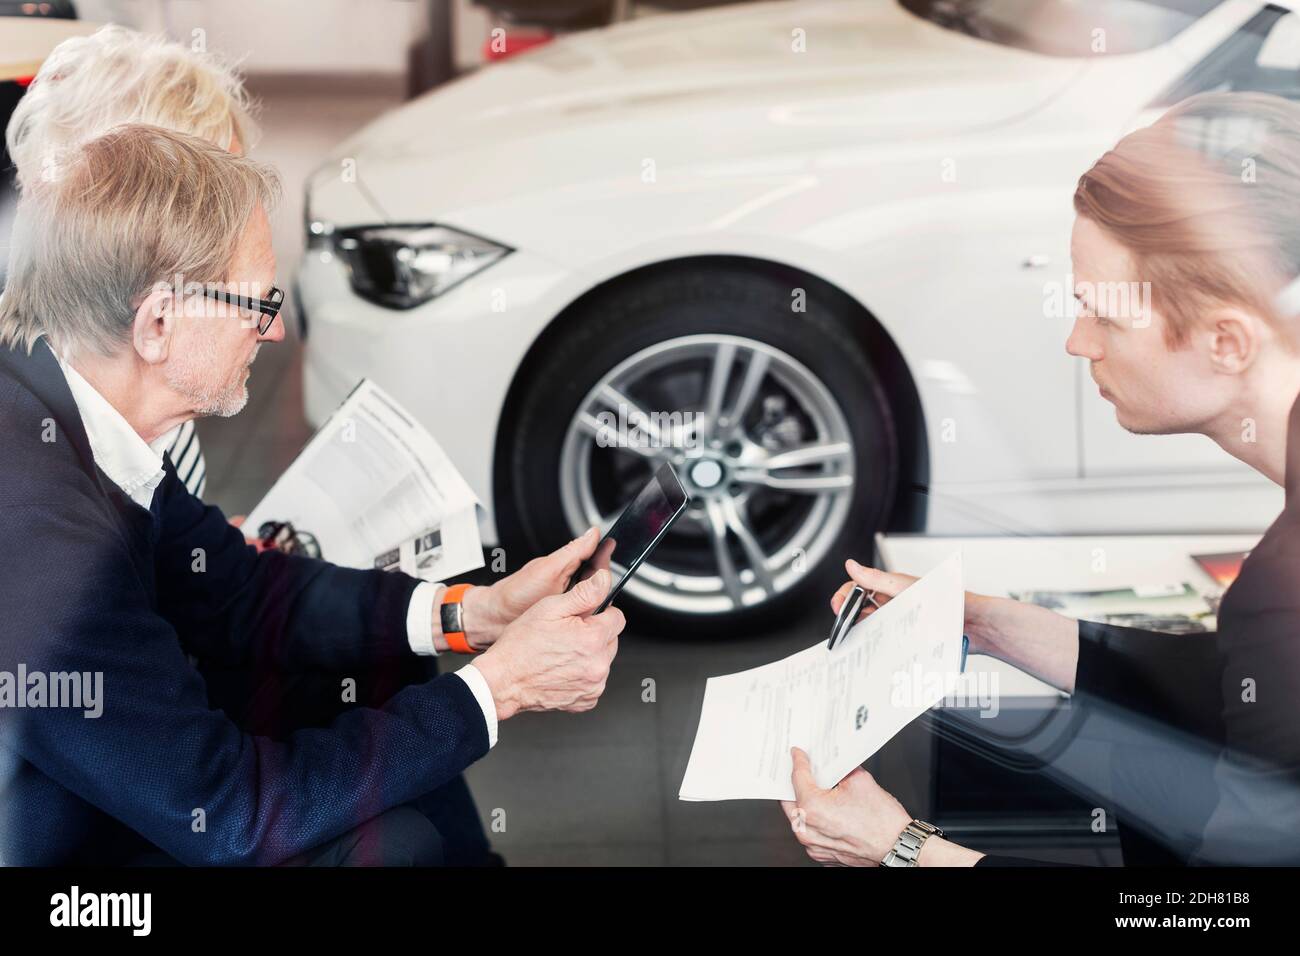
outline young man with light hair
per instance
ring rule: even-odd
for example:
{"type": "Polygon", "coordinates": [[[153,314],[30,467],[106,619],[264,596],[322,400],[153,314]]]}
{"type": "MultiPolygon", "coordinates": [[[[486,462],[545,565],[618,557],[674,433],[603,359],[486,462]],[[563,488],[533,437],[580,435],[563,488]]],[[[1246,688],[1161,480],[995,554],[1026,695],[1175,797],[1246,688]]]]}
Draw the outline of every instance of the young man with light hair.
{"type": "MultiPolygon", "coordinates": [[[[1077,185],[1071,250],[1080,308],[1065,349],[1089,362],[1092,379],[1124,428],[1142,434],[1200,433],[1286,489],[1286,508],[1252,551],[1220,603],[1217,633],[1172,635],[1081,621],[1014,600],[967,593],[964,620],[971,651],[998,657],[1072,695],[1067,721],[1042,771],[1099,800],[1098,807],[1119,818],[1125,863],[1296,865],[1300,860],[1300,448],[1300,105],[1275,95],[1232,93],[1199,95],[1176,106],[1152,126],[1130,133],[1083,174],[1077,185]],[[1113,283],[1151,283],[1151,304],[1139,314],[1110,314],[1093,291],[1113,283]]],[[[793,827],[814,860],[849,865],[963,865],[1026,862],[986,857],[928,830],[860,768],[829,790],[816,786],[806,754],[794,758],[795,801],[784,805],[793,827]]],[[[874,592],[882,605],[916,579],[849,563],[850,580],[831,600],[837,611],[854,583],[874,592]]]]}
{"type": "MultiPolygon", "coordinates": [[[[111,24],[88,36],[68,38],[53,49],[14,111],[5,134],[19,189],[43,177],[55,176],[63,156],[79,144],[124,123],[144,123],[193,135],[237,154],[252,147],[256,137],[250,100],[236,71],[215,56],[187,48],[162,37],[145,35],[111,24]]],[[[184,484],[200,498],[206,487],[207,467],[193,421],[184,423],[168,451],[184,484]]]]}
{"type": "Polygon", "coordinates": [[[249,369],[262,345],[283,339],[275,308],[275,261],[266,211],[278,188],[271,170],[191,136],[133,123],[68,150],[56,176],[29,182],[19,200],[9,284],[0,303],[0,449],[0,600],[0,676],[24,675],[20,707],[0,696],[0,747],[18,760],[0,795],[0,858],[13,865],[114,864],[157,860],[214,865],[450,862],[448,826],[480,827],[478,819],[450,820],[440,792],[496,743],[499,723],[524,710],[589,711],[603,692],[624,620],[616,608],[592,616],[611,586],[607,569],[566,592],[565,584],[597,546],[596,529],[490,586],[453,590],[396,573],[345,569],[298,555],[254,551],[218,511],[186,492],[164,451],[178,425],[200,414],[232,414],[244,406],[249,369]],[[209,690],[186,654],[256,671],[349,673],[458,647],[482,653],[459,671],[401,688],[380,706],[349,706],[325,726],[299,728],[278,737],[252,732],[210,703],[209,690]],[[76,673],[98,675],[103,696],[93,718],[81,709],[50,706],[35,677],[76,673]]]}

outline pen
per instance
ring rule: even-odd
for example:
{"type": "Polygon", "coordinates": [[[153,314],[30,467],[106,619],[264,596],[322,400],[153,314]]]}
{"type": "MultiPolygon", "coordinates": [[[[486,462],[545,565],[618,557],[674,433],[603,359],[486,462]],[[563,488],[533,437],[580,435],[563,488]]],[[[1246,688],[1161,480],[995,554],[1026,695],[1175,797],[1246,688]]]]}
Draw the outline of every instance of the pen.
{"type": "Polygon", "coordinates": [[[863,600],[869,600],[876,609],[881,608],[880,604],[875,597],[875,590],[868,592],[856,585],[847,596],[832,627],[827,646],[828,650],[833,650],[836,645],[844,636],[857,620],[863,600]]]}
{"type": "MultiPolygon", "coordinates": [[[[856,585],[845,600],[833,626],[827,646],[831,651],[856,621],[863,601],[869,601],[877,610],[882,606],[875,596],[875,590],[867,591],[856,585]]],[[[969,637],[963,633],[959,673],[965,673],[969,644],[969,637]]]]}

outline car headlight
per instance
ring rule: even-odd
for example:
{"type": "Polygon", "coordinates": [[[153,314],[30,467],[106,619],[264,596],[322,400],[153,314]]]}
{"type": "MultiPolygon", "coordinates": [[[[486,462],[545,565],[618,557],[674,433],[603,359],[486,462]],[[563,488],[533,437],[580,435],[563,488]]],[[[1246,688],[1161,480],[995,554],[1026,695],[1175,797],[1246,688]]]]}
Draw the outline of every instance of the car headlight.
{"type": "Polygon", "coordinates": [[[404,309],[415,307],[445,292],[508,254],[510,248],[447,227],[430,225],[364,226],[333,231],[333,246],[347,265],[354,291],[363,298],[391,308],[404,309]]]}

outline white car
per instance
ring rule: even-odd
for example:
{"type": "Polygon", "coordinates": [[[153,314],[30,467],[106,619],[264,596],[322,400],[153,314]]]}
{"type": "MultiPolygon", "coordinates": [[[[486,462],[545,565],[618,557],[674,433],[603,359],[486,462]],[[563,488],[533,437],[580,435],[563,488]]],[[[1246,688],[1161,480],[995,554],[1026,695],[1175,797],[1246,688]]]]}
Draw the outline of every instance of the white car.
{"type": "Polygon", "coordinates": [[[1120,430],[1080,362],[1067,356],[1071,198],[1077,177],[1121,135],[1186,96],[1207,89],[1260,89],[1300,97],[1298,17],[1259,0],[967,0],[812,0],[725,7],[576,34],[476,73],[383,116],[340,147],[308,184],[308,250],[296,282],[306,338],[305,399],[309,418],[319,423],[364,375],[394,393],[444,445],[496,520],[484,531],[531,552],[550,548],[592,522],[607,523],[658,461],[674,461],[695,503],[627,589],[638,603],[708,627],[795,606],[821,607],[846,555],[867,558],[877,528],[994,534],[1262,529],[1280,508],[1281,493],[1201,437],[1138,438],[1120,430]]]}

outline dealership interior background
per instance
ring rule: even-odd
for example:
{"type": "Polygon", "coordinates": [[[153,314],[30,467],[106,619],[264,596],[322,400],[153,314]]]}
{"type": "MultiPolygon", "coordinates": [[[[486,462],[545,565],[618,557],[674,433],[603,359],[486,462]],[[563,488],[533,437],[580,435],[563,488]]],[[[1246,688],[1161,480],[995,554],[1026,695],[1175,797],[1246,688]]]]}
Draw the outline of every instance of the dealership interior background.
{"type": "MultiPolygon", "coordinates": [[[[812,865],[777,805],[766,801],[685,802],[677,799],[708,678],[768,663],[825,639],[832,617],[827,602],[837,581],[832,573],[823,592],[797,613],[736,624],[675,628],[662,617],[632,616],[599,708],[587,715],[526,714],[503,725],[499,745],[466,773],[495,849],[512,865],[812,865]],[[646,679],[653,679],[654,700],[645,700],[646,679]],[[491,827],[504,810],[505,829],[491,827]]],[[[647,22],[716,15],[692,0],[528,3],[431,0],[86,0],[76,3],[78,17],[93,23],[115,22],[185,42],[201,35],[207,47],[239,61],[258,109],[261,138],[252,155],[279,170],[285,191],[272,219],[281,285],[289,289],[307,256],[304,199],[312,175],[352,135],[391,111],[460,77],[503,68],[529,46],[552,46],[647,22]],[[498,35],[514,48],[493,48],[498,35]]],[[[1116,467],[1084,491],[1074,484],[1085,466],[1074,461],[1041,492],[997,478],[975,505],[937,505],[945,534],[918,538],[919,527],[897,520],[881,549],[900,570],[925,570],[956,546],[964,550],[971,588],[992,591],[1104,588],[1187,581],[1208,594],[1215,583],[1188,555],[1247,550],[1280,502],[1280,493],[1243,479],[1239,469],[1206,470],[1203,484],[1162,489],[1167,478],[1144,467],[1167,453],[1175,470],[1197,472],[1204,449],[1172,441],[1131,453],[1130,436],[1117,436],[1123,447],[1097,445],[1097,462],[1112,454],[1116,467]],[[1242,484],[1245,504],[1230,516],[1195,510],[1199,494],[1242,484]],[[990,500],[1047,501],[1055,493],[1079,496],[1055,514],[1054,505],[1002,512],[990,500]],[[1198,515],[1179,524],[1142,520],[1154,495],[1172,512],[1198,515]],[[1114,519],[1084,529],[1069,516],[1111,508],[1114,519]],[[1110,557],[1105,574],[1083,573],[1101,549],[1110,557]],[[1129,500],[1128,460],[1146,494],[1129,500]]],[[[1112,834],[1095,832],[1092,804],[1024,767],[1001,761],[949,728],[937,712],[906,729],[867,765],[915,816],[936,821],[960,842],[991,852],[1025,851],[1042,860],[1117,866],[1121,854],[1112,834]]],[[[247,514],[295,457],[314,431],[304,407],[304,341],[297,294],[285,308],[285,343],[263,349],[253,371],[248,408],[232,419],[206,419],[197,423],[209,474],[205,498],[230,515],[247,514]]],[[[1061,703],[1047,688],[1009,669],[1000,672],[1004,702],[998,730],[1012,736],[1061,703]]],[[[938,351],[924,357],[924,374],[960,408],[988,385],[964,381],[959,358],[938,351]]],[[[1062,355],[1045,377],[1074,403],[1081,372],[1062,355]]],[[[1089,438],[1039,430],[1044,445],[1084,449],[1089,438]]],[[[501,162],[532,164],[525,140],[510,140],[501,162]]],[[[876,543],[869,527],[846,556],[869,562],[876,543]]],[[[1038,321],[1034,336],[1064,340],[1067,324],[1038,321]]],[[[1091,395],[1077,406],[1078,421],[1103,422],[1091,395]]],[[[1031,273],[1019,302],[1033,302],[1043,281],[1031,273]]],[[[726,25],[708,44],[714,55],[726,58],[726,25]]],[[[531,122],[502,102],[499,124],[531,122]]],[[[730,16],[779,4],[721,4],[730,16]]],[[[1025,387],[997,408],[1013,408],[1034,386],[1028,371],[1025,387]]],[[[8,229],[12,194],[0,203],[0,229],[8,229]]],[[[423,356],[431,380],[439,376],[440,355],[423,356]]],[[[475,407],[448,407],[446,415],[473,420],[475,407]]],[[[1003,346],[1002,359],[1018,372],[1017,348],[1003,346]]],[[[925,426],[937,437],[943,416],[925,426]]]]}

